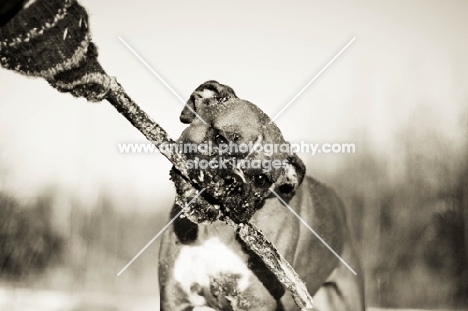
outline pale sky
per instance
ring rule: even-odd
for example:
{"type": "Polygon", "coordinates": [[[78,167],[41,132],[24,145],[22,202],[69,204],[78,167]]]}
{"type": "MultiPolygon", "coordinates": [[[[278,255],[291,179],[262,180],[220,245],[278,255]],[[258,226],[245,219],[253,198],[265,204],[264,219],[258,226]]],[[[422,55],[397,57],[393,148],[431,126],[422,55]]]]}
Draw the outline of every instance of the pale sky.
{"type": "MultiPolygon", "coordinates": [[[[246,1],[148,1],[85,0],[80,2],[88,9],[94,41],[99,47],[101,63],[108,73],[115,76],[134,100],[176,139],[184,127],[178,120],[183,105],[117,38],[121,35],[184,100],[202,82],[212,79],[231,86],[240,97],[256,104],[272,117],[306,84],[355,36],[356,40],[276,121],[288,140],[314,142],[350,142],[367,141],[370,148],[391,158],[398,131],[411,122],[417,127],[435,128],[456,144],[461,142],[460,114],[467,112],[468,89],[468,41],[466,37],[468,2],[464,1],[246,1]]],[[[0,186],[19,197],[35,196],[52,184],[86,202],[93,202],[104,188],[107,194],[131,200],[160,203],[161,199],[170,200],[173,192],[168,176],[170,165],[166,159],[157,155],[123,155],[118,152],[117,143],[146,142],[141,134],[135,129],[106,102],[97,104],[56,92],[45,81],[29,78],[0,69],[0,186]]],[[[341,163],[347,155],[329,157],[322,155],[313,160],[303,155],[305,162],[321,163],[330,170],[341,163]]],[[[309,173],[314,175],[314,168],[309,168],[309,173]]]]}

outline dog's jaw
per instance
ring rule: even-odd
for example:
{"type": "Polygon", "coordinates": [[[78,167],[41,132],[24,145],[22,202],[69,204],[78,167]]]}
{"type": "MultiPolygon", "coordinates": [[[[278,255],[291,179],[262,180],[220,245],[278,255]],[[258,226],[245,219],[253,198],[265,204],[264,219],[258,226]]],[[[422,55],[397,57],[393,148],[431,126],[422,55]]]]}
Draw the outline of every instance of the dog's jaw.
{"type": "Polygon", "coordinates": [[[265,198],[269,193],[268,188],[261,188],[251,189],[243,191],[245,185],[240,185],[245,182],[239,178],[233,178],[231,174],[224,176],[208,170],[192,171],[191,180],[196,182],[204,191],[198,196],[195,188],[174,169],[171,169],[171,178],[176,185],[177,196],[175,203],[181,207],[187,206],[190,201],[190,207],[184,214],[188,219],[195,223],[211,223],[217,220],[223,220],[226,216],[238,223],[247,222],[258,209],[262,207],[265,198]]]}

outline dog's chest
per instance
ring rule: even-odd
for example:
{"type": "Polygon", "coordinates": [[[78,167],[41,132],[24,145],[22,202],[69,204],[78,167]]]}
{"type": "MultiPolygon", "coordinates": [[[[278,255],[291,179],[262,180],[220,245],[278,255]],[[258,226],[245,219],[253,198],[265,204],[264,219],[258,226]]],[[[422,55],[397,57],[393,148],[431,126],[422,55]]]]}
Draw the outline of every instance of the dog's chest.
{"type": "Polygon", "coordinates": [[[242,293],[248,288],[253,276],[252,272],[248,267],[248,256],[244,253],[231,232],[224,231],[231,228],[215,227],[215,233],[211,224],[210,227],[205,228],[204,226],[199,226],[199,238],[195,243],[187,245],[182,245],[174,262],[173,277],[180,287],[186,294],[192,306],[201,306],[214,305],[219,306],[223,304],[235,305],[242,304],[242,293]]]}

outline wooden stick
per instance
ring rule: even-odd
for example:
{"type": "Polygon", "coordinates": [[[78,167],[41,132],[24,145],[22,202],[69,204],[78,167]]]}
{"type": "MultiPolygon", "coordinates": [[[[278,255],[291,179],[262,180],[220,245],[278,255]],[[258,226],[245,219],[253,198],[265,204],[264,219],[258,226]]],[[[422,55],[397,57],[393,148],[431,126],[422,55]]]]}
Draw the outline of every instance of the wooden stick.
{"type": "MultiPolygon", "coordinates": [[[[263,234],[260,230],[250,223],[236,223],[226,216],[226,223],[232,227],[251,250],[258,255],[290,293],[298,306],[304,311],[313,309],[313,301],[305,285],[298,275],[284,257],[280,254],[276,248],[263,234]]],[[[162,154],[168,159],[187,181],[189,180],[187,170],[185,165],[186,161],[186,157],[182,154],[178,152],[179,148],[160,148],[175,143],[169,136],[166,131],[142,110],[125,92],[122,86],[114,80],[111,86],[111,90],[108,95],[107,100],[135,127],[150,141],[159,148],[162,154]]]]}
{"type": "Polygon", "coordinates": [[[106,99],[135,127],[151,142],[156,146],[159,150],[174,166],[181,174],[184,178],[188,179],[188,173],[186,167],[186,157],[182,154],[178,152],[178,148],[166,148],[172,144],[176,144],[176,142],[170,138],[166,131],[138,106],[126,93],[121,85],[113,79],[113,81],[106,99]]]}
{"type": "Polygon", "coordinates": [[[228,218],[226,222],[235,229],[240,238],[248,245],[250,249],[258,255],[270,270],[274,273],[277,278],[286,288],[290,293],[298,306],[304,311],[313,309],[313,300],[307,290],[306,286],[299,276],[285,258],[281,255],[273,244],[265,237],[261,231],[252,224],[247,222],[247,223],[236,224],[235,222],[228,218]]]}

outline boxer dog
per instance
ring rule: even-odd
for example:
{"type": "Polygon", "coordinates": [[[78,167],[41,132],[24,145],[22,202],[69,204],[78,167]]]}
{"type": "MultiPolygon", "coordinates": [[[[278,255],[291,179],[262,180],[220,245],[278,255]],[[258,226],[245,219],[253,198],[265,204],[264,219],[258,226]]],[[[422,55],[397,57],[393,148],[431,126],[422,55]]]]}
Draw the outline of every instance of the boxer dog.
{"type": "MultiPolygon", "coordinates": [[[[249,221],[262,231],[291,265],[305,283],[310,294],[314,296],[316,310],[364,310],[363,275],[348,226],[343,203],[332,189],[305,174],[305,166],[297,156],[291,153],[250,150],[228,150],[221,148],[232,143],[239,144],[253,142],[253,146],[265,146],[269,144],[288,144],[275,124],[254,104],[238,98],[232,89],[215,81],[208,81],[198,87],[192,94],[180,117],[181,121],[190,125],[183,132],[178,142],[200,144],[212,142],[215,150],[186,152],[190,179],[205,191],[191,203],[192,213],[176,219],[173,224],[163,235],[160,248],[159,271],[161,310],[195,310],[299,310],[292,298],[258,256],[249,250],[232,229],[223,222],[223,214],[239,223],[249,221]],[[280,201],[276,195],[280,196],[303,219],[356,271],[356,276],[328,250],[280,201]],[[215,161],[221,167],[211,168],[197,166],[202,160],[215,161]],[[258,163],[266,160],[277,165],[258,167],[258,163]],[[246,164],[257,159],[257,167],[246,164]],[[219,156],[223,150],[223,161],[219,156]]],[[[178,197],[182,196],[191,186],[173,168],[171,176],[176,185],[178,197]]],[[[170,216],[174,217],[188,200],[177,199],[170,216]]]]}

